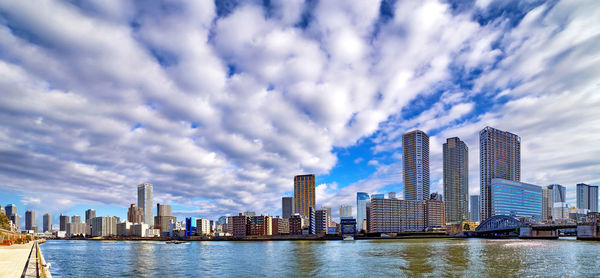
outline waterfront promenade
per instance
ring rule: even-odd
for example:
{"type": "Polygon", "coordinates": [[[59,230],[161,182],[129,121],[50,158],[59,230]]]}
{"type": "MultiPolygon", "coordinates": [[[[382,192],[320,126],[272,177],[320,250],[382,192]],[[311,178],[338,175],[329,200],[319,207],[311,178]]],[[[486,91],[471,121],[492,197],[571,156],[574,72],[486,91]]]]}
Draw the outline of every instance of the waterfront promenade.
{"type": "Polygon", "coordinates": [[[0,246],[0,278],[11,277],[51,277],[50,272],[42,267],[45,263],[40,251],[39,254],[37,248],[35,241],[24,244],[17,244],[9,246],[0,246]]]}

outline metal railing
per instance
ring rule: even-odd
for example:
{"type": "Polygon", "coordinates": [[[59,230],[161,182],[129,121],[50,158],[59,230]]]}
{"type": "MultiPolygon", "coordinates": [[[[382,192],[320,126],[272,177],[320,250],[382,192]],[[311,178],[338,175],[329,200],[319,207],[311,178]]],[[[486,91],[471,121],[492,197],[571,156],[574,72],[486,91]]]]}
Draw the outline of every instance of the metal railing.
{"type": "Polygon", "coordinates": [[[46,264],[42,258],[40,251],[38,240],[36,240],[35,243],[36,252],[37,262],[37,266],[38,273],[37,277],[40,277],[47,278],[47,271],[49,274],[49,269],[48,271],[49,266],[46,264]]]}

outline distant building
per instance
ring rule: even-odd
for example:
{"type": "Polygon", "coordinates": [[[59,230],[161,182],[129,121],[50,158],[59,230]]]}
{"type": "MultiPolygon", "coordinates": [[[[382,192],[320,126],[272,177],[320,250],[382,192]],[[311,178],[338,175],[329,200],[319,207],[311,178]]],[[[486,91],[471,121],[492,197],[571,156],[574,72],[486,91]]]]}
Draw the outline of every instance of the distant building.
{"type": "Polygon", "coordinates": [[[353,215],[352,210],[352,206],[350,205],[341,205],[340,208],[340,213],[339,211],[340,217],[352,217],[353,215]]]}
{"type": "Polygon", "coordinates": [[[300,214],[302,217],[309,218],[309,208],[316,209],[315,180],[315,174],[310,174],[308,175],[298,175],[294,177],[294,190],[295,212],[300,214]]]}
{"type": "Polygon", "coordinates": [[[297,213],[293,215],[292,216],[289,220],[289,233],[292,235],[301,235],[302,233],[302,227],[304,226],[303,222],[304,218],[303,218],[298,214],[297,213]]]}
{"type": "Polygon", "coordinates": [[[196,235],[197,231],[197,219],[194,217],[189,217],[185,219],[186,223],[186,227],[185,225],[186,232],[185,234],[187,237],[196,235]]]}
{"type": "Polygon", "coordinates": [[[469,218],[468,191],[468,148],[466,144],[457,137],[446,139],[446,143],[443,144],[443,174],[444,202],[445,206],[446,220],[451,223],[458,223],[469,218]]]}
{"type": "Polygon", "coordinates": [[[31,210],[27,210],[25,216],[25,230],[32,230],[36,223],[36,218],[35,211],[31,210]]]}
{"type": "Polygon", "coordinates": [[[391,199],[397,199],[396,192],[389,192],[388,194],[388,198],[391,199]]]}
{"type": "Polygon", "coordinates": [[[321,210],[316,210],[315,213],[315,234],[327,233],[328,228],[331,221],[330,215],[328,215],[328,211],[323,209],[321,210]]]}
{"type": "Polygon", "coordinates": [[[245,216],[252,217],[252,216],[256,216],[256,212],[252,211],[246,211],[242,214],[245,216]]]}
{"type": "MultiPolygon", "coordinates": [[[[137,206],[143,209],[143,222],[153,227],[152,210],[152,200],[153,188],[152,184],[138,184],[138,201],[137,206]]],[[[134,221],[129,221],[132,222],[134,221]]]]}
{"type": "Polygon", "coordinates": [[[366,230],[367,227],[363,227],[363,222],[366,221],[367,215],[366,209],[368,204],[370,200],[368,193],[362,192],[357,192],[357,216],[356,220],[357,226],[356,225],[357,231],[366,230]]]}
{"type": "Polygon", "coordinates": [[[67,226],[66,231],[66,235],[70,237],[75,236],[80,236],[78,235],[85,236],[86,234],[86,224],[79,221],[80,222],[76,222],[68,223],[67,226]]]}
{"type": "Polygon", "coordinates": [[[247,235],[256,235],[261,236],[272,235],[272,216],[267,216],[261,215],[259,216],[252,216],[247,219],[247,235]]]}
{"type": "Polygon", "coordinates": [[[379,193],[375,193],[377,194],[371,194],[371,200],[374,199],[383,199],[385,198],[385,194],[379,193]]]}
{"type": "Polygon", "coordinates": [[[117,223],[116,227],[117,231],[117,236],[119,236],[126,237],[131,235],[131,225],[134,224],[128,221],[123,221],[125,222],[117,223]]]}
{"type": "Polygon", "coordinates": [[[308,230],[308,234],[316,234],[316,216],[315,209],[312,207],[310,207],[309,210],[309,216],[308,220],[309,220],[308,230]]]}
{"type": "Polygon", "coordinates": [[[480,221],[484,221],[489,217],[493,215],[491,189],[493,179],[498,178],[518,182],[520,181],[520,146],[521,138],[514,134],[489,127],[485,127],[480,133],[480,177],[481,181],[480,188],[480,221]]]}
{"type": "Polygon", "coordinates": [[[241,212],[238,216],[233,216],[232,218],[233,226],[233,230],[232,235],[239,238],[244,237],[247,235],[247,225],[249,221],[249,217],[244,215],[243,216],[241,212]]]}
{"type": "Polygon", "coordinates": [[[64,215],[60,214],[59,218],[60,226],[60,231],[66,231],[67,224],[70,222],[69,217],[69,216],[64,215]]]}
{"type": "Polygon", "coordinates": [[[542,220],[548,220],[552,219],[552,214],[554,202],[553,201],[553,190],[549,186],[547,187],[543,187],[542,190],[542,220]]]}
{"type": "Polygon", "coordinates": [[[430,194],[430,198],[428,199],[433,200],[443,201],[443,195],[437,192],[434,192],[430,194]]]}
{"type": "Polygon", "coordinates": [[[92,233],[92,237],[101,237],[116,236],[116,226],[119,221],[119,217],[96,217],[91,219],[92,233]]]}
{"type": "Polygon", "coordinates": [[[127,217],[127,221],[135,224],[140,223],[144,223],[144,211],[142,207],[139,207],[134,204],[130,204],[130,206],[128,209],[127,217]]]}
{"type": "Polygon", "coordinates": [[[542,188],[536,185],[503,179],[497,178],[492,179],[491,188],[491,192],[492,216],[497,215],[504,215],[522,217],[528,217],[541,220],[542,216],[542,188]]]}
{"type": "Polygon", "coordinates": [[[172,216],[172,209],[171,205],[165,205],[157,204],[157,216],[155,216],[154,223],[154,227],[159,230],[161,236],[167,236],[169,233],[169,224],[171,220],[177,221],[176,217],[172,216]]]}
{"type": "Polygon", "coordinates": [[[407,200],[415,200],[420,201],[429,199],[430,189],[429,149],[429,137],[424,131],[416,130],[403,134],[402,138],[403,168],[403,177],[404,199],[407,200]]]}
{"type": "Polygon", "coordinates": [[[150,231],[150,225],[149,225],[145,223],[135,223],[137,224],[132,224],[130,227],[130,233],[132,236],[143,237],[148,237],[150,236],[148,232],[149,229],[150,231]]]}
{"type": "Polygon", "coordinates": [[[368,232],[391,233],[418,231],[422,231],[429,227],[442,227],[445,225],[444,208],[443,201],[433,200],[416,201],[412,200],[382,199],[372,199],[369,208],[369,224],[368,232]]]}
{"type": "Polygon", "coordinates": [[[576,185],[576,194],[577,208],[582,209],[586,209],[592,212],[598,212],[598,186],[589,185],[587,184],[581,183],[576,185]]]}
{"type": "Polygon", "coordinates": [[[15,204],[9,204],[5,206],[5,214],[9,219],[15,225],[17,230],[19,230],[20,225],[19,221],[19,217],[17,208],[15,204]]]}
{"type": "Polygon", "coordinates": [[[290,218],[293,213],[294,215],[295,211],[295,207],[294,198],[292,197],[282,197],[282,218],[290,218]]]}
{"type": "Polygon", "coordinates": [[[566,203],[566,187],[563,186],[559,184],[552,184],[547,187],[553,190],[553,202],[556,203],[566,203]]]}
{"type": "Polygon", "coordinates": [[[43,215],[43,232],[52,231],[52,216],[48,213],[47,213],[43,215]]]}
{"type": "Polygon", "coordinates": [[[480,201],[480,196],[478,195],[471,195],[470,198],[470,220],[474,222],[479,222],[480,211],[479,207],[480,201]]]}
{"type": "Polygon", "coordinates": [[[85,223],[90,224],[90,220],[96,217],[96,211],[93,209],[89,209],[85,211],[85,223]]]}
{"type": "MultiPolygon", "coordinates": [[[[280,234],[290,234],[290,229],[289,218],[273,218],[274,223],[276,220],[277,224],[277,233],[280,234]]],[[[272,232],[275,234],[275,231],[272,232]]],[[[275,225],[272,226],[275,227],[275,225]]]]}
{"type": "Polygon", "coordinates": [[[77,215],[73,215],[72,217],[71,215],[71,223],[81,223],[81,217],[77,215]]]}
{"type": "Polygon", "coordinates": [[[198,218],[197,217],[196,224],[196,234],[202,236],[211,235],[210,222],[208,219],[198,218]]]}

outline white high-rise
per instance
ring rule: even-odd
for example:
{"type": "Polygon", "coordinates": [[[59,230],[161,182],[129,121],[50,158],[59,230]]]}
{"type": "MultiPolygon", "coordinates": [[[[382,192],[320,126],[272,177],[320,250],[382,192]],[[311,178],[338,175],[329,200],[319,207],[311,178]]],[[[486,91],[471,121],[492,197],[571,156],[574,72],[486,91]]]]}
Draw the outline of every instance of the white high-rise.
{"type": "Polygon", "coordinates": [[[152,198],[152,194],[153,188],[152,184],[138,184],[138,207],[142,207],[143,211],[144,218],[143,222],[151,226],[153,225],[152,198]]]}

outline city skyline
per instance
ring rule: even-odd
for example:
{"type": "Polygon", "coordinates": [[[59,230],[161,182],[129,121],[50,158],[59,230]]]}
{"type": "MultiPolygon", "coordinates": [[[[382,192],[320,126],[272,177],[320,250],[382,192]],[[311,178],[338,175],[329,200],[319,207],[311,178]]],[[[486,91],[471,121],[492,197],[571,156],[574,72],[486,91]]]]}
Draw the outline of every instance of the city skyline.
{"type": "Polygon", "coordinates": [[[521,181],[541,186],[560,184],[566,187],[566,203],[576,204],[576,184],[600,185],[600,147],[598,77],[597,47],[600,24],[593,1],[575,6],[565,2],[511,4],[480,1],[472,6],[433,1],[366,4],[359,2],[334,5],[325,1],[311,5],[291,3],[213,5],[210,1],[193,8],[189,2],[172,8],[72,3],[45,2],[45,9],[36,9],[36,1],[3,1],[0,5],[0,89],[3,93],[0,103],[0,205],[16,204],[21,228],[25,225],[25,211],[37,211],[35,226],[42,227],[42,215],[49,212],[56,226],[59,213],[82,216],[89,207],[97,210],[99,216],[116,215],[125,220],[128,204],[137,203],[135,185],[143,183],[154,184],[152,204],[172,204],[174,216],[192,215],[212,218],[249,210],[281,216],[281,196],[294,194],[292,176],[315,173],[316,206],[332,207],[335,217],[341,204],[351,204],[356,215],[356,192],[378,193],[397,192],[402,199],[402,134],[417,129],[429,134],[430,192],[443,192],[442,144],[447,138],[460,137],[469,149],[469,195],[480,195],[479,130],[489,126],[521,136],[521,181]]]}

